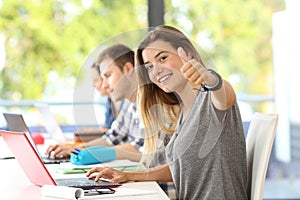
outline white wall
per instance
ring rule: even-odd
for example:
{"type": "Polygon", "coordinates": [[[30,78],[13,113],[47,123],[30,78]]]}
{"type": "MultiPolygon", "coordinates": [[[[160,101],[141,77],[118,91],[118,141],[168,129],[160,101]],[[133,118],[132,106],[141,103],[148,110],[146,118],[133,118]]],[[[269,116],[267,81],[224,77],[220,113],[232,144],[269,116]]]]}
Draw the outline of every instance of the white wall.
{"type": "Polygon", "coordinates": [[[275,107],[276,111],[279,115],[278,129],[275,143],[276,147],[275,152],[278,159],[284,162],[289,162],[291,158],[290,137],[290,123],[293,122],[300,123],[300,101],[299,89],[300,81],[300,21],[299,23],[300,16],[299,12],[300,8],[300,0],[286,0],[286,10],[281,12],[275,13],[273,16],[273,36],[272,40],[273,44],[273,58],[275,86],[275,107]]]}

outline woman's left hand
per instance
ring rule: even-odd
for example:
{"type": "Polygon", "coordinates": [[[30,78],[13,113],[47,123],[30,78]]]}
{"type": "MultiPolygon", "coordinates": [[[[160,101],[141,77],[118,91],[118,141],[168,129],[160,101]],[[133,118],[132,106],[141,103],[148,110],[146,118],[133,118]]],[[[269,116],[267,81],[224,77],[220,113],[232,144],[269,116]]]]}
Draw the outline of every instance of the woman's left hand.
{"type": "Polygon", "coordinates": [[[204,81],[205,80],[203,76],[207,71],[205,67],[199,62],[194,59],[189,59],[186,53],[182,47],[179,47],[177,51],[180,58],[183,63],[183,65],[180,70],[185,77],[187,79],[192,83],[200,86],[204,81]]]}
{"type": "Polygon", "coordinates": [[[118,183],[127,182],[128,180],[125,172],[123,172],[110,168],[95,167],[93,168],[87,172],[86,176],[90,179],[95,179],[95,181],[97,181],[101,178],[108,179],[112,181],[113,182],[118,183]],[[97,175],[93,173],[95,172],[99,172],[97,175]]]}
{"type": "Polygon", "coordinates": [[[194,59],[189,59],[186,53],[182,47],[179,47],[177,51],[179,56],[183,63],[183,65],[180,70],[185,77],[185,78],[189,80],[189,82],[200,87],[200,85],[205,84],[210,85],[214,85],[216,81],[216,80],[215,76],[210,73],[200,62],[194,59]]]}

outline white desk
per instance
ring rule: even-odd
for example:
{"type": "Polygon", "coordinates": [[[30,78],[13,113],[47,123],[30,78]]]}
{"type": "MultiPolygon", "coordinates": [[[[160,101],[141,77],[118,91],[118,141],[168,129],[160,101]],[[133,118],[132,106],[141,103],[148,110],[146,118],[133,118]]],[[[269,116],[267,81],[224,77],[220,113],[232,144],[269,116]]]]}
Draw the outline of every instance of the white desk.
{"type": "MultiPolygon", "coordinates": [[[[27,177],[15,159],[10,159],[6,160],[0,160],[0,199],[14,200],[25,199],[35,200],[48,199],[41,196],[40,191],[41,188],[32,184],[27,177]]],[[[152,199],[159,200],[165,200],[169,199],[165,193],[161,189],[156,182],[133,182],[129,183],[126,183],[121,186],[122,187],[130,188],[156,191],[156,193],[152,194],[131,197],[129,196],[125,197],[111,198],[112,199],[118,199],[127,200],[138,199],[143,198],[143,200],[154,200],[152,199]]],[[[77,174],[76,176],[81,176],[77,174]]],[[[61,175],[58,176],[61,177],[61,175]]]]}
{"type": "MultiPolygon", "coordinates": [[[[16,159],[5,159],[7,160],[0,159],[0,199],[15,200],[25,199],[36,200],[45,200],[49,198],[42,197],[40,191],[41,187],[33,185],[29,180],[23,170],[19,165],[16,159]]],[[[154,200],[165,200],[169,199],[163,191],[156,182],[132,182],[130,183],[126,183],[119,187],[139,189],[155,191],[157,193],[137,196],[131,196],[111,198],[110,199],[132,200],[133,199],[154,200]]],[[[55,165],[47,165],[47,168],[54,178],[60,178],[63,176],[68,177],[72,177],[85,176],[85,174],[65,175],[55,173],[55,165]]],[[[3,139],[0,135],[0,151],[5,152],[7,156],[7,147],[3,140],[3,139]]]]}

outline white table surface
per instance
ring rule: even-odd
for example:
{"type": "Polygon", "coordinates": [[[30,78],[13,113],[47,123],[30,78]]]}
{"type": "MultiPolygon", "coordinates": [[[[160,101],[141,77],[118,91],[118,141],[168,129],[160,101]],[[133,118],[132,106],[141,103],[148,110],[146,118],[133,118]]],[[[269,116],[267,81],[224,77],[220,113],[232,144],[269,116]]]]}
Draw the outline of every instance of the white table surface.
{"type": "MultiPolygon", "coordinates": [[[[0,159],[0,199],[13,200],[27,199],[34,200],[43,200],[48,199],[40,195],[41,187],[33,185],[29,180],[24,172],[18,163],[16,159],[0,159]]],[[[129,183],[125,183],[120,187],[157,191],[153,194],[151,194],[136,196],[131,196],[111,198],[109,199],[120,199],[124,200],[128,199],[133,199],[154,200],[164,200],[169,199],[163,191],[156,182],[131,182],[129,183]]],[[[56,165],[51,164],[46,166],[53,177],[54,178],[60,178],[64,177],[68,178],[73,177],[80,177],[85,176],[85,174],[65,175],[59,174],[55,172],[56,165]]],[[[8,152],[7,147],[3,142],[1,135],[0,138],[0,151],[4,152],[8,152]]]]}

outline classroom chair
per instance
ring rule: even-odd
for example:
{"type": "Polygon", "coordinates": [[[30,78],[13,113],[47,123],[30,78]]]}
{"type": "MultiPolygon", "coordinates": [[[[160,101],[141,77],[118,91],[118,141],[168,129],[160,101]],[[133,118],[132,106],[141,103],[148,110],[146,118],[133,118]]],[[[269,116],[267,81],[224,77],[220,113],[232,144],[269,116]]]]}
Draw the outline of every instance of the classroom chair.
{"type": "Polygon", "coordinates": [[[261,200],[263,196],[264,187],[266,176],[267,169],[274,139],[276,131],[278,120],[278,114],[264,114],[256,112],[251,120],[248,131],[246,139],[247,163],[247,189],[248,199],[255,200],[261,200]]]}

